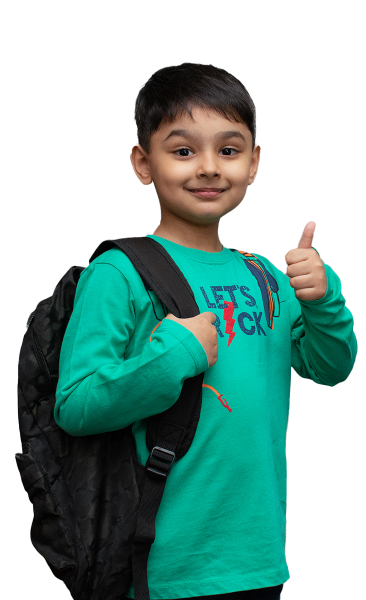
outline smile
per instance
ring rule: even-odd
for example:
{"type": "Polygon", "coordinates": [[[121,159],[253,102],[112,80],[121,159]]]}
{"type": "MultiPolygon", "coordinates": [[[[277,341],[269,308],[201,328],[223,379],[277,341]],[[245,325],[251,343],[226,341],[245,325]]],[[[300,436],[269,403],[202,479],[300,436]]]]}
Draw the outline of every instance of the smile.
{"type": "Polygon", "coordinates": [[[217,196],[221,193],[225,191],[225,189],[221,188],[195,188],[193,189],[189,189],[188,191],[192,193],[201,197],[211,198],[217,196]]]}

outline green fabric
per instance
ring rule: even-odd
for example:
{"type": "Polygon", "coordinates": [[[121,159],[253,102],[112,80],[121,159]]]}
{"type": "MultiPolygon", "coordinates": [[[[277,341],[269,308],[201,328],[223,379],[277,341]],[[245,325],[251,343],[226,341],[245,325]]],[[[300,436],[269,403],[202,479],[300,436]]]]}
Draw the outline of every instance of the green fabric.
{"type": "MultiPolygon", "coordinates": [[[[291,366],[303,377],[331,387],[347,378],[352,368],[357,350],[352,316],[345,304],[338,275],[326,264],[327,288],[325,297],[313,302],[298,300],[287,276],[261,255],[251,260],[269,271],[280,289],[268,295],[249,268],[243,255],[224,247],[221,252],[211,253],[182,246],[155,235],[149,235],[165,247],[192,287],[200,312],[215,312],[219,347],[217,363],[209,369],[205,350],[193,334],[180,324],[163,318],[167,310],[153,292],[147,293],[139,275],[126,255],[117,249],[110,249],[93,261],[82,273],[77,288],[74,309],[63,342],[60,360],[60,376],[56,397],[55,418],[58,424],[72,435],[85,435],[122,428],[132,423],[139,461],[145,465],[149,455],[145,441],[148,417],[169,408],[178,399],[184,379],[204,372],[202,410],[195,438],[189,452],[172,466],[156,521],[156,538],[149,555],[148,574],[150,597],[158,600],[217,594],[279,585],[289,578],[285,555],[286,523],[286,436],[289,408],[291,366]],[[274,316],[267,321],[264,306],[272,296],[274,316]]],[[[134,598],[133,584],[126,596],[134,598]]]]}

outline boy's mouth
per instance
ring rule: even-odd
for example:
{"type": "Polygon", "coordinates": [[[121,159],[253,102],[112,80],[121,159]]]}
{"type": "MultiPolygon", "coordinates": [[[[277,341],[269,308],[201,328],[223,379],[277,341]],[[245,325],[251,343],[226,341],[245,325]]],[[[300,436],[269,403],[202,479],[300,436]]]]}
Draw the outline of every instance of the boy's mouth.
{"type": "Polygon", "coordinates": [[[200,196],[201,197],[211,198],[217,196],[221,193],[225,191],[225,189],[221,188],[211,188],[203,187],[201,188],[197,188],[189,189],[190,192],[200,196]]]}

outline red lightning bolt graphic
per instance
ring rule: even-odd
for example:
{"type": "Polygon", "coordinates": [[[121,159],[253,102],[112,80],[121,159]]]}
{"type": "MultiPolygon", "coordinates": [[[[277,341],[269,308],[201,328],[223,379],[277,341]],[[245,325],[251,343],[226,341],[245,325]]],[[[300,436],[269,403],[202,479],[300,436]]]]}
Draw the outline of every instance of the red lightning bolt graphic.
{"type": "Polygon", "coordinates": [[[234,306],[233,302],[224,301],[225,309],[224,307],[223,314],[223,319],[227,321],[226,322],[225,333],[229,333],[228,345],[228,347],[231,343],[237,332],[233,332],[233,328],[235,321],[232,317],[233,315],[234,310],[234,306]]]}

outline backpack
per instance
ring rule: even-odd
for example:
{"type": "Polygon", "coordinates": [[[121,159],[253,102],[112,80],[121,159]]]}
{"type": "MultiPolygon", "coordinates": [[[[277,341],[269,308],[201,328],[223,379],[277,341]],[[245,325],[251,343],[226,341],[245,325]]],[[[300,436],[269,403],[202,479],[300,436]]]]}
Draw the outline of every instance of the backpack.
{"type": "MultiPolygon", "coordinates": [[[[136,600],[149,600],[147,573],[148,554],[155,537],[155,520],[172,464],[188,451],[195,435],[201,409],[203,373],[184,381],[180,397],[168,410],[149,418],[146,439],[150,455],[145,467],[138,461],[131,426],[116,431],[86,436],[71,436],[59,427],[54,420],[55,393],[58,380],[60,351],[64,334],[72,312],[77,284],[84,267],[72,266],[56,285],[52,296],[40,302],[29,317],[19,356],[18,385],[19,426],[23,452],[15,455],[23,485],[33,505],[33,520],[31,528],[31,542],[44,558],[55,576],[63,581],[75,600],[122,600],[133,579],[136,600]]],[[[183,274],[162,245],[147,236],[103,241],[90,258],[89,263],[108,249],[115,247],[126,253],[140,275],[146,289],[154,291],[165,306],[178,318],[187,318],[200,314],[193,292],[183,274]]]]}

